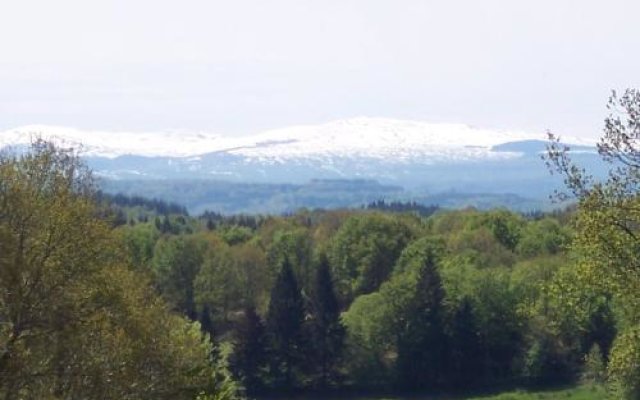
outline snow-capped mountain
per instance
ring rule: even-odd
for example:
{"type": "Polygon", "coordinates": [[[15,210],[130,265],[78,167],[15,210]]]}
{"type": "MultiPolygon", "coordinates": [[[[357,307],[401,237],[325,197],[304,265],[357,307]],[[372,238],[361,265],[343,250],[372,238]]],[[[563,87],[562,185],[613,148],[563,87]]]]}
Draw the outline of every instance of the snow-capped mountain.
{"type": "MultiPolygon", "coordinates": [[[[171,199],[197,210],[205,208],[238,211],[284,210],[294,206],[313,206],[358,205],[377,198],[438,199],[433,201],[444,204],[443,198],[460,198],[461,193],[473,194],[471,206],[482,203],[475,194],[494,196],[508,194],[530,199],[546,199],[562,182],[552,178],[540,157],[547,143],[545,134],[488,130],[463,125],[361,117],[314,125],[287,127],[248,136],[234,137],[202,132],[107,132],[34,125],[0,132],[0,148],[11,146],[18,148],[27,145],[36,137],[52,140],[66,146],[81,146],[82,154],[98,176],[105,178],[104,187],[117,191],[171,199]],[[271,195],[256,194],[256,188],[241,186],[249,183],[256,184],[271,195]],[[239,207],[246,198],[253,198],[258,202],[251,206],[239,207]],[[321,193],[321,199],[308,200],[308,193],[321,193]],[[282,184],[295,184],[297,189],[283,189],[282,184]],[[335,180],[358,180],[342,184],[335,180]],[[336,193],[347,193],[349,201],[336,193]]],[[[595,141],[562,137],[576,151],[573,157],[589,164],[595,160],[595,141]]],[[[511,206],[512,200],[506,200],[504,205],[511,206]]]]}
{"type": "MultiPolygon", "coordinates": [[[[278,162],[314,158],[326,159],[332,157],[347,158],[362,157],[399,162],[406,161],[418,161],[427,162],[504,158],[517,156],[508,152],[494,152],[491,148],[506,143],[546,139],[545,135],[480,129],[461,124],[432,123],[391,119],[359,117],[331,122],[319,125],[296,126],[268,131],[249,136],[233,137],[201,132],[120,132],[86,131],[70,128],[34,125],[17,128],[0,133],[0,147],[28,144],[35,137],[50,139],[66,145],[81,146],[86,157],[115,158],[121,156],[188,158],[214,153],[224,153],[264,162],[278,162]]],[[[568,142],[583,145],[593,145],[587,141],[573,138],[568,142]]]]}

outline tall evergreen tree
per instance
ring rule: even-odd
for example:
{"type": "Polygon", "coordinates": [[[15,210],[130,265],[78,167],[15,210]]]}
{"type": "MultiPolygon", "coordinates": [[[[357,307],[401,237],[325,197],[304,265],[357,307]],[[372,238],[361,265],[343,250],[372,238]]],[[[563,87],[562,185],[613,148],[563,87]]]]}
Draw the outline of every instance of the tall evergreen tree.
{"type": "Polygon", "coordinates": [[[316,358],[314,364],[317,365],[319,376],[319,385],[324,388],[336,378],[335,368],[343,349],[344,344],[345,330],[340,320],[340,312],[339,303],[335,291],[327,257],[323,253],[320,257],[315,277],[313,295],[313,315],[312,334],[314,341],[314,354],[316,358]]]}
{"type": "Polygon", "coordinates": [[[270,342],[271,357],[270,374],[274,385],[286,389],[292,388],[296,384],[295,375],[304,360],[303,335],[303,325],[305,317],[304,302],[289,260],[285,258],[282,263],[281,267],[271,294],[267,319],[267,329],[270,342]]]}
{"type": "Polygon", "coordinates": [[[467,387],[471,386],[477,382],[480,376],[479,372],[482,368],[483,358],[483,353],[476,318],[471,301],[465,296],[453,313],[449,327],[449,348],[450,352],[448,377],[449,383],[457,387],[467,387]]]}
{"type": "Polygon", "coordinates": [[[401,388],[409,390],[420,389],[433,389],[441,386],[444,382],[447,357],[447,340],[444,329],[443,318],[443,307],[444,291],[437,266],[435,251],[430,251],[427,255],[425,261],[418,274],[413,300],[407,312],[404,326],[398,338],[398,356],[396,364],[399,384],[401,388]]]}
{"type": "Polygon", "coordinates": [[[202,331],[209,336],[213,337],[213,323],[211,319],[211,311],[209,305],[205,304],[202,309],[199,319],[202,331]]]}
{"type": "Polygon", "coordinates": [[[260,317],[253,306],[245,308],[244,314],[244,318],[238,327],[236,339],[234,346],[234,351],[230,358],[230,366],[234,374],[243,384],[248,394],[252,395],[259,393],[264,389],[263,376],[267,359],[266,348],[266,335],[265,328],[260,317]]]}

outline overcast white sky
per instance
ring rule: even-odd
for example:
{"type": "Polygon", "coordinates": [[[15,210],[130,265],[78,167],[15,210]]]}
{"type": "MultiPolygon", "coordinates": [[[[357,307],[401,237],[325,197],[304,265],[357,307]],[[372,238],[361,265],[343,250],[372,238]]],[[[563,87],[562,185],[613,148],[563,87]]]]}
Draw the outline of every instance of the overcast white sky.
{"type": "Polygon", "coordinates": [[[185,129],[244,135],[266,129],[363,115],[465,123],[481,127],[538,131],[549,129],[565,135],[599,136],[606,111],[604,105],[611,89],[640,86],[640,1],[496,0],[439,1],[419,0],[121,0],[3,0],[0,6],[0,130],[36,123],[72,126],[85,129],[150,130],[185,129]]]}

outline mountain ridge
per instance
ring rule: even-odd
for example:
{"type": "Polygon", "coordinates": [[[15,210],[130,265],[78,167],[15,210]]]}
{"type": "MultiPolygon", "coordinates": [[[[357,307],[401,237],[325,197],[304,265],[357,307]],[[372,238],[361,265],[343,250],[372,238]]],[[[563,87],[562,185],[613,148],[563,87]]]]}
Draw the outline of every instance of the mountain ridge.
{"type": "MultiPolygon", "coordinates": [[[[378,118],[359,117],[314,125],[302,125],[272,130],[244,137],[232,137],[200,132],[137,133],[84,131],[58,127],[33,126],[0,132],[0,148],[8,146],[27,146],[35,135],[68,146],[82,144],[81,154],[106,189],[144,196],[150,193],[166,200],[188,199],[187,204],[193,211],[208,207],[229,212],[278,212],[303,207],[357,206],[375,199],[416,200],[453,206],[462,205],[502,205],[510,207],[534,208],[534,204],[544,205],[553,191],[562,187],[561,179],[550,175],[540,156],[549,142],[544,134],[483,129],[461,124],[434,123],[378,118]],[[363,188],[362,180],[380,183],[363,188]]],[[[563,138],[575,151],[573,155],[576,160],[602,174],[606,170],[598,165],[594,140],[576,138],[563,138]]]]}
{"type": "MultiPolygon", "coordinates": [[[[397,160],[423,158],[452,159],[471,159],[499,157],[507,157],[506,152],[492,152],[492,148],[502,143],[546,139],[543,134],[477,128],[457,123],[435,123],[384,118],[357,117],[332,121],[316,125],[300,125],[270,130],[247,136],[231,136],[202,132],[160,132],[86,131],[73,128],[42,125],[30,125],[0,132],[0,147],[26,145],[35,137],[52,140],[67,146],[80,146],[87,157],[115,158],[128,155],[181,158],[198,157],[213,153],[226,153],[264,162],[323,157],[369,157],[378,159],[393,158],[397,160]]],[[[564,142],[584,146],[594,146],[595,142],[578,138],[564,138],[564,142]]]]}

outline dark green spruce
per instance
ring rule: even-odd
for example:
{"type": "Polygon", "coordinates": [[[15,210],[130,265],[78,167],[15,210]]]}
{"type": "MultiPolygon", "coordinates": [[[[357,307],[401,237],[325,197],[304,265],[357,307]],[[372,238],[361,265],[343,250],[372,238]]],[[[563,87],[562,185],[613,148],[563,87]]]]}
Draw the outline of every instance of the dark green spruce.
{"type": "Polygon", "coordinates": [[[327,257],[324,254],[320,256],[314,282],[312,305],[313,305],[312,333],[315,359],[314,363],[317,368],[317,383],[320,388],[325,389],[336,382],[338,378],[337,367],[344,346],[345,330],[340,320],[340,309],[333,282],[327,257]]]}
{"type": "Polygon", "coordinates": [[[437,265],[435,251],[431,250],[427,256],[424,263],[419,271],[412,304],[407,314],[404,326],[399,336],[397,349],[398,353],[396,364],[397,377],[399,386],[404,389],[409,390],[437,389],[443,386],[445,379],[447,360],[447,349],[448,343],[444,328],[444,315],[443,302],[445,295],[437,265]]]}
{"type": "Polygon", "coordinates": [[[243,385],[248,394],[252,395],[260,393],[264,390],[264,374],[267,360],[266,345],[266,334],[265,327],[260,317],[253,306],[249,306],[244,311],[244,317],[237,328],[236,339],[234,343],[234,351],[230,359],[230,366],[234,374],[243,385]]]}
{"type": "Polygon", "coordinates": [[[270,345],[270,366],[269,371],[272,386],[285,390],[293,389],[297,383],[297,377],[305,359],[305,355],[303,327],[305,316],[304,302],[289,260],[284,258],[274,286],[271,292],[267,318],[267,329],[270,345]]]}

